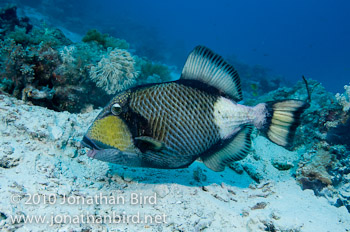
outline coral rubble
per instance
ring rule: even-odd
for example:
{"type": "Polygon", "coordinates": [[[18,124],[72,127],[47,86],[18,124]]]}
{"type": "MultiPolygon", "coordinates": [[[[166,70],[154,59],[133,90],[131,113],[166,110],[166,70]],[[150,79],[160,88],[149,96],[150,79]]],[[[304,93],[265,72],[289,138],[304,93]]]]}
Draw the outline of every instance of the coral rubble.
{"type": "MultiPolygon", "coordinates": [[[[350,224],[350,217],[344,206],[335,207],[329,204],[324,198],[316,197],[311,190],[302,190],[291,175],[291,170],[280,171],[273,167],[270,160],[277,157],[289,157],[293,164],[298,157],[298,153],[288,151],[260,136],[254,139],[252,152],[243,163],[244,170],[249,163],[252,170],[259,174],[260,184],[255,183],[246,172],[239,174],[228,168],[223,172],[217,173],[210,170],[201,162],[196,162],[186,169],[166,170],[124,167],[94,160],[87,157],[85,149],[80,149],[79,141],[99,111],[95,110],[88,113],[80,114],[65,112],[57,112],[16,99],[7,95],[0,95],[0,231],[47,231],[49,227],[51,231],[112,231],[116,229],[123,231],[148,231],[152,232],[165,231],[291,231],[346,231],[350,224]],[[113,215],[117,217],[121,215],[130,216],[139,215],[142,220],[146,214],[150,218],[146,223],[103,223],[103,217],[113,215]],[[64,218],[68,221],[54,221],[39,223],[27,223],[23,220],[11,220],[17,216],[30,217],[34,216],[64,218]],[[157,200],[154,204],[146,201],[131,204],[131,197],[136,195],[140,198],[151,196],[157,200]],[[28,205],[33,196],[40,197],[49,197],[37,204],[28,205]],[[76,220],[82,216],[91,218],[90,223],[76,220]],[[154,222],[154,218],[165,215],[159,223],[154,222]],[[103,199],[122,199],[111,202],[103,199]],[[72,218],[76,219],[70,224],[72,218]]],[[[342,186],[341,197],[344,202],[350,196],[348,183],[342,186]]],[[[326,151],[323,156],[328,160],[329,155],[326,151]]],[[[349,174],[349,170],[342,169],[342,172],[349,174]]],[[[339,152],[339,156],[346,155],[339,152]]]]}

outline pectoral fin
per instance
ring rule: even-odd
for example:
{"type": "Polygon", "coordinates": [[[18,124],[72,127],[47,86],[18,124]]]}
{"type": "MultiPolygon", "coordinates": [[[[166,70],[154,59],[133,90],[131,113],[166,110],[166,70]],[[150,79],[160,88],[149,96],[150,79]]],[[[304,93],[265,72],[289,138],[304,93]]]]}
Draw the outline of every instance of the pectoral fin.
{"type": "Polygon", "coordinates": [[[142,136],[140,137],[136,137],[135,139],[135,143],[138,148],[143,152],[147,150],[159,151],[166,146],[165,145],[163,142],[162,142],[155,139],[151,137],[146,136],[142,136]]]}
{"type": "Polygon", "coordinates": [[[142,166],[149,167],[167,169],[183,168],[188,166],[194,161],[195,157],[189,156],[185,154],[179,154],[173,149],[172,149],[164,143],[160,141],[150,137],[146,136],[143,136],[135,138],[136,147],[138,147],[142,153],[140,155],[142,158],[142,166]]]}

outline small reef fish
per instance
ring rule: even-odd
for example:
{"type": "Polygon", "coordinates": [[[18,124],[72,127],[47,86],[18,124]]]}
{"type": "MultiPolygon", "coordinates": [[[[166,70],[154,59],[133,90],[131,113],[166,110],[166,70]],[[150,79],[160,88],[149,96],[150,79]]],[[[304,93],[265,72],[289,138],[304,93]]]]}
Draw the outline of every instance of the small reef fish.
{"type": "Polygon", "coordinates": [[[286,147],[291,146],[296,129],[300,122],[300,115],[309,105],[303,101],[297,100],[285,100],[262,103],[252,107],[236,103],[242,100],[242,93],[240,79],[236,70],[220,56],[204,46],[197,46],[189,55],[179,80],[171,82],[134,87],[117,94],[101,112],[92,124],[83,138],[82,144],[91,149],[86,155],[95,159],[127,166],[169,169],[184,168],[190,165],[197,159],[201,159],[206,166],[215,171],[223,171],[229,163],[245,158],[251,149],[251,134],[255,125],[266,137],[276,144],[286,147]]]}

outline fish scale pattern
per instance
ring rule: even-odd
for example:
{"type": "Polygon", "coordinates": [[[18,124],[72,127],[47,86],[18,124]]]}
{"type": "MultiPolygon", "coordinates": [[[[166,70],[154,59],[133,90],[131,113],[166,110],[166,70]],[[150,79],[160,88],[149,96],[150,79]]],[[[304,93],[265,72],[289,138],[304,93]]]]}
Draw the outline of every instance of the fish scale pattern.
{"type": "Polygon", "coordinates": [[[196,156],[204,152],[220,140],[219,130],[213,120],[214,103],[216,102],[217,97],[195,88],[176,83],[165,83],[160,85],[140,89],[134,92],[131,97],[130,104],[131,109],[142,116],[148,121],[148,125],[152,132],[152,137],[157,140],[163,142],[172,149],[184,155],[196,156]]]}

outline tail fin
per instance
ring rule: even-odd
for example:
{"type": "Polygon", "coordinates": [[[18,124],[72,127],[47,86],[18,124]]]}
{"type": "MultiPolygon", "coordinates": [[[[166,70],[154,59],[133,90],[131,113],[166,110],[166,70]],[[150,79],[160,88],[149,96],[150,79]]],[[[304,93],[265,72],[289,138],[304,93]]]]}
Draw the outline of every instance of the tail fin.
{"type": "Polygon", "coordinates": [[[265,133],[266,137],[270,139],[272,142],[291,149],[296,129],[300,124],[300,116],[309,106],[309,104],[303,101],[297,100],[285,100],[281,101],[274,101],[266,103],[267,113],[266,122],[262,131],[265,133]]]}

